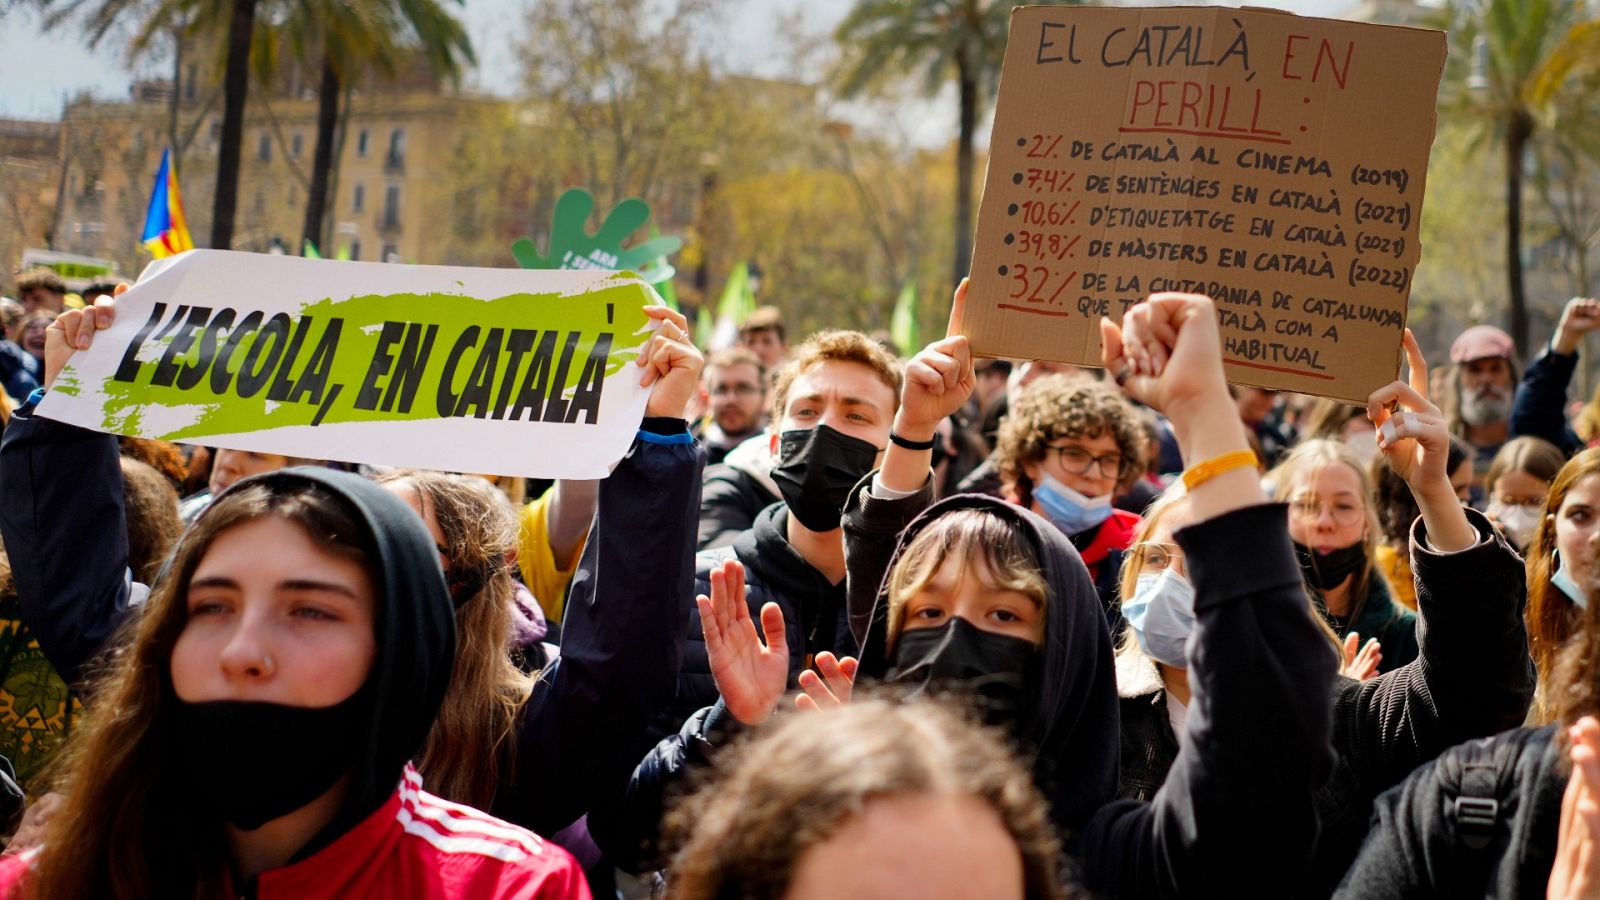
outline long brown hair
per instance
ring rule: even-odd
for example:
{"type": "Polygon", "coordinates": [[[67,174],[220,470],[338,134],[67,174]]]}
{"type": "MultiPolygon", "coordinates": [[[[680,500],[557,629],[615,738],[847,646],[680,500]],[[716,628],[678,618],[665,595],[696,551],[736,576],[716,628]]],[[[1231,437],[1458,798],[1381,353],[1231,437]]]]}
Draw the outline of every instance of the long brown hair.
{"type": "Polygon", "coordinates": [[[128,564],[136,580],[152,586],[167,556],[183,529],[178,510],[179,501],[175,489],[160,471],[140,460],[125,456],[120,459],[123,481],[125,522],[128,541],[128,564]]]}
{"type": "Polygon", "coordinates": [[[195,802],[196,793],[176,763],[174,719],[177,701],[170,676],[172,651],[187,622],[187,585],[216,538],[231,528],[265,516],[277,516],[301,526],[328,552],[360,562],[376,582],[369,535],[339,497],[316,485],[256,483],[222,495],[180,539],[169,576],[156,586],[143,610],[131,619],[98,674],[90,713],[63,752],[59,790],[65,795],[64,808],[51,818],[26,894],[40,898],[87,898],[215,897],[222,893],[228,867],[223,822],[195,802]]]}
{"type": "Polygon", "coordinates": [[[1569,492],[1581,479],[1600,473],[1600,448],[1583,451],[1572,458],[1556,475],[1546,500],[1544,511],[1527,553],[1526,563],[1528,600],[1526,618],[1531,653],[1536,665],[1541,689],[1535,712],[1536,718],[1542,722],[1551,722],[1555,711],[1545,686],[1553,684],[1552,677],[1559,649],[1579,628],[1582,611],[1550,583],[1555,570],[1553,559],[1556,548],[1556,518],[1569,492]]]}
{"type": "Polygon", "coordinates": [[[675,857],[668,877],[668,896],[677,900],[709,900],[722,897],[779,898],[785,895],[799,861],[808,849],[829,839],[874,799],[944,794],[972,797],[990,806],[1019,849],[1027,898],[1056,898],[1064,895],[1058,876],[1059,849],[1045,804],[1028,770],[1007,750],[1003,737],[930,700],[902,703],[870,697],[833,710],[787,716],[717,761],[717,776],[667,815],[666,830],[671,843],[683,848],[675,857]]]}
{"type": "Polygon", "coordinates": [[[447,695],[416,763],[430,791],[455,802],[487,809],[516,754],[516,721],[521,709],[531,695],[535,679],[519,670],[510,657],[515,587],[506,560],[515,546],[517,527],[516,515],[505,495],[482,478],[409,470],[388,473],[378,479],[380,484],[411,487],[438,522],[449,551],[451,570],[477,572],[483,577],[483,587],[457,610],[457,652],[447,695]]]}

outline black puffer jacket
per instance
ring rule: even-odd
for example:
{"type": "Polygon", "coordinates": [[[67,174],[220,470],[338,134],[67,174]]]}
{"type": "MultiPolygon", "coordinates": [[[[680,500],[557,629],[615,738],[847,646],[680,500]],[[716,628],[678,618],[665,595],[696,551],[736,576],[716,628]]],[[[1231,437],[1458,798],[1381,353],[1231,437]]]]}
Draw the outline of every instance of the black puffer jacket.
{"type": "MultiPolygon", "coordinates": [[[[1467,510],[1480,541],[1471,548],[1448,554],[1431,550],[1421,518],[1413,526],[1410,547],[1419,605],[1421,658],[1364,683],[1340,677],[1334,694],[1334,744],[1338,757],[1332,780],[1318,793],[1317,806],[1322,828],[1315,860],[1297,885],[1296,897],[1328,897],[1356,855],[1369,827],[1374,797],[1452,745],[1518,725],[1526,715],[1534,684],[1524,623],[1525,573],[1522,561],[1482,513],[1467,510]]],[[[1124,699],[1121,797],[1152,799],[1176,757],[1178,748],[1161,690],[1124,699]]]]}

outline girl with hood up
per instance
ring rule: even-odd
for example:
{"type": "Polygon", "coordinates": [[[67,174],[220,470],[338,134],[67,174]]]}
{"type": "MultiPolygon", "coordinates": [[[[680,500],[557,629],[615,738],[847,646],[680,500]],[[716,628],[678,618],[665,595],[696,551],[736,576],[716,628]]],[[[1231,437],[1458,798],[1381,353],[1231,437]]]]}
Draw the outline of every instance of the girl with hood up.
{"type": "Polygon", "coordinates": [[[299,467],[245,480],[220,497],[180,541],[169,572],[133,625],[132,640],[114,655],[86,724],[66,750],[65,807],[48,824],[41,850],[0,861],[0,890],[8,897],[74,898],[223,897],[287,898],[420,896],[444,898],[589,897],[579,868],[565,852],[518,827],[427,794],[407,760],[422,746],[449,683],[455,650],[454,612],[429,537],[406,504],[356,475],[299,467]]]}
{"type": "MultiPolygon", "coordinates": [[[[1109,633],[1087,570],[1066,537],[1032,512],[986,498],[959,495],[929,507],[928,452],[906,447],[928,438],[940,417],[966,400],[974,381],[965,337],[948,338],[925,349],[907,368],[905,395],[882,471],[855,489],[845,519],[852,619],[864,651],[858,665],[819,654],[815,671],[801,675],[802,705],[830,704],[848,692],[852,674],[918,688],[951,689],[981,698],[986,721],[1007,726],[1026,756],[1090,888],[1125,897],[1278,896],[1310,860],[1317,829],[1313,797],[1332,769],[1328,705],[1337,657],[1307,608],[1282,506],[1266,503],[1243,428],[1224,383],[1214,303],[1198,295],[1158,294],[1125,315],[1123,329],[1104,324],[1106,365],[1136,398],[1169,414],[1188,469],[1195,524],[1175,536],[1187,556],[1197,592],[1189,677],[1195,696],[1181,749],[1162,791],[1151,802],[1117,801],[1118,713],[1109,633]],[[1240,547],[1249,547],[1250,566],[1239,565],[1240,547]]],[[[723,572],[723,596],[700,600],[727,716],[746,724],[761,721],[782,697],[782,641],[762,648],[741,602],[730,602],[738,581],[723,572]]],[[[783,633],[776,608],[760,611],[765,633],[783,633]]]]}

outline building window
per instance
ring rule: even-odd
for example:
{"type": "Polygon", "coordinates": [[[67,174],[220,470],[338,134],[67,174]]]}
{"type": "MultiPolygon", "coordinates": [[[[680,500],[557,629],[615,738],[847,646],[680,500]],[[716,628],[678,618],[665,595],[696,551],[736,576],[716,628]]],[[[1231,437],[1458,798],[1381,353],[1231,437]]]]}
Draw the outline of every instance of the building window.
{"type": "Polygon", "coordinates": [[[405,158],[405,133],[403,129],[397,128],[391,132],[386,160],[386,166],[393,168],[400,168],[404,166],[405,158]]]}
{"type": "Polygon", "coordinates": [[[399,255],[397,245],[392,243],[385,243],[383,246],[381,261],[387,263],[396,263],[401,261],[399,255]]]}
{"type": "Polygon", "coordinates": [[[303,135],[296,133],[291,137],[291,157],[298,160],[301,156],[303,147],[303,135]]]}
{"type": "Polygon", "coordinates": [[[381,226],[386,229],[394,229],[400,226],[400,187],[396,185],[387,186],[381,226]]]}
{"type": "Polygon", "coordinates": [[[359,260],[361,257],[361,244],[359,240],[352,240],[349,245],[349,256],[351,260],[359,260]]]}
{"type": "Polygon", "coordinates": [[[369,133],[367,129],[361,129],[358,134],[357,141],[357,156],[363,158],[367,156],[369,143],[369,133]]]}
{"type": "Polygon", "coordinates": [[[266,163],[271,161],[271,139],[269,135],[263,134],[258,138],[258,161],[266,163]]]}
{"type": "Polygon", "coordinates": [[[355,213],[360,213],[364,211],[364,204],[365,196],[364,185],[359,183],[354,186],[352,201],[352,211],[355,213]]]}
{"type": "Polygon", "coordinates": [[[193,101],[196,97],[196,90],[197,72],[195,64],[191,64],[186,67],[183,89],[184,98],[189,101],[193,101]]]}

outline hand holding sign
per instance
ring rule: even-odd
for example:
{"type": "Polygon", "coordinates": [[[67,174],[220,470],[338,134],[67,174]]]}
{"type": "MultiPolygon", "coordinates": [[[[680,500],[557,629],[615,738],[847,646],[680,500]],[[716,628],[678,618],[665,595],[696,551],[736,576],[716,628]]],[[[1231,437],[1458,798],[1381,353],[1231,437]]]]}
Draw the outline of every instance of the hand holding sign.
{"type": "Polygon", "coordinates": [[[682,340],[682,317],[660,337],[643,307],[657,298],[640,278],[604,272],[499,270],[326,261],[198,249],[153,263],[131,290],[57,319],[48,341],[49,387],[38,414],[96,430],[291,456],[537,477],[601,477],[629,446],[655,386],[655,413],[678,417],[701,365],[699,353],[682,340]],[[645,385],[635,364],[643,352],[651,369],[645,385]]]}
{"type": "MultiPolygon", "coordinates": [[[[113,324],[115,311],[113,298],[102,295],[94,300],[94,304],[81,310],[65,310],[46,330],[45,363],[43,386],[49,388],[75,352],[89,349],[95,332],[109,328],[113,324]]],[[[115,288],[113,296],[119,296],[130,288],[125,282],[115,288]]]]}
{"type": "Polygon", "coordinates": [[[686,318],[679,312],[661,306],[646,306],[643,312],[661,325],[642,350],[636,364],[645,368],[640,385],[652,388],[645,415],[683,418],[688,402],[698,387],[700,374],[705,362],[703,354],[690,342],[686,318]]]}

